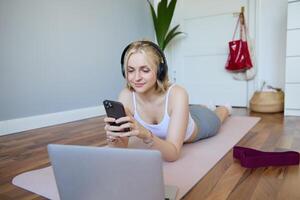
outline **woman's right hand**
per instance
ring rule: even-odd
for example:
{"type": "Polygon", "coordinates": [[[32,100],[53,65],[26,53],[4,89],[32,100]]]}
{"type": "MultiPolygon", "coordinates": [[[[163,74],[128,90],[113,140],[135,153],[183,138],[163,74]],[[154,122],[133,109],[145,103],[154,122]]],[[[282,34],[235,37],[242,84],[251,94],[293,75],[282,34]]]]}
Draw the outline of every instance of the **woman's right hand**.
{"type": "Polygon", "coordinates": [[[149,137],[149,133],[151,137],[151,135],[148,130],[138,123],[130,113],[125,113],[128,115],[127,116],[116,119],[108,117],[103,118],[105,123],[106,123],[105,127],[107,139],[110,142],[114,142],[117,140],[123,139],[124,138],[128,139],[130,137],[135,136],[143,140],[149,137]],[[111,125],[113,124],[122,124],[120,125],[111,125]]]}
{"type": "Polygon", "coordinates": [[[110,117],[106,117],[104,118],[105,126],[104,128],[106,132],[106,139],[109,145],[121,147],[127,147],[128,143],[128,137],[120,137],[118,132],[121,132],[122,130],[121,126],[113,125],[111,124],[115,123],[116,119],[110,117]]]}

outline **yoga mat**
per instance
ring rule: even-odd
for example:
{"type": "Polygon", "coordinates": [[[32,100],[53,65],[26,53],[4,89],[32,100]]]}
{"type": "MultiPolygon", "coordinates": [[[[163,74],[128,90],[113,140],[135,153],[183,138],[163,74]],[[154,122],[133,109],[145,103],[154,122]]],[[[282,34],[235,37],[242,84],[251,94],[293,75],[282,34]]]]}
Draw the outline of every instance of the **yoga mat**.
{"type": "MultiPolygon", "coordinates": [[[[238,142],[261,118],[251,117],[231,116],[224,123],[216,136],[193,143],[184,145],[180,159],[175,162],[164,162],[163,169],[165,184],[170,185],[176,185],[179,189],[177,196],[177,199],[181,199],[196,183],[200,181],[203,176],[238,142]]],[[[31,171],[20,174],[13,179],[13,184],[22,188],[40,195],[50,199],[57,200],[59,197],[54,176],[51,166],[45,168],[31,171]]]]}

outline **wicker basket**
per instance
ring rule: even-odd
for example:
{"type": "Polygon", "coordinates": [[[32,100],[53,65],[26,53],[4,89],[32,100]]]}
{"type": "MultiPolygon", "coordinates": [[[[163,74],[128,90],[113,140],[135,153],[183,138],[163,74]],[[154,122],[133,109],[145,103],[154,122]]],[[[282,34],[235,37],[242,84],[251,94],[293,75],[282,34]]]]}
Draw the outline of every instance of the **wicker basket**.
{"type": "Polygon", "coordinates": [[[251,111],[265,113],[272,113],[283,112],[284,108],[284,92],[282,91],[279,91],[275,92],[255,92],[253,96],[250,101],[250,107],[251,111]]]}

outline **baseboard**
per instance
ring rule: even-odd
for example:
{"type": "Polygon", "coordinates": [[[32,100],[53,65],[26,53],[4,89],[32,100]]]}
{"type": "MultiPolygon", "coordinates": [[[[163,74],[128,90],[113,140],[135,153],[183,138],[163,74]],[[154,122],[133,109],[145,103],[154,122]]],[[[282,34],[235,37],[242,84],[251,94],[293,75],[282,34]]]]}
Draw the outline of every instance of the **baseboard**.
{"type": "Polygon", "coordinates": [[[285,109],[284,114],[286,116],[300,116],[300,110],[298,109],[285,109]]]}
{"type": "Polygon", "coordinates": [[[287,107],[284,111],[284,115],[287,116],[300,116],[300,110],[298,109],[287,109],[287,107]]]}
{"type": "Polygon", "coordinates": [[[55,125],[84,119],[98,116],[103,115],[105,114],[105,110],[103,106],[97,106],[95,107],[90,107],[86,108],[67,111],[54,113],[35,116],[15,119],[3,121],[0,121],[0,136],[9,134],[16,133],[28,130],[39,128],[55,125]]]}

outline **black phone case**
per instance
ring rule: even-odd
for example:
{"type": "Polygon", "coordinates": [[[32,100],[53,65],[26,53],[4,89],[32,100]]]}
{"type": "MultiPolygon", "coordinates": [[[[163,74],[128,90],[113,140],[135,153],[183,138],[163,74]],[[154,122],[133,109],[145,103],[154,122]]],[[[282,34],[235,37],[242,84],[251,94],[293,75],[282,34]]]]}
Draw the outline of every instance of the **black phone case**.
{"type": "MultiPolygon", "coordinates": [[[[117,119],[126,116],[125,110],[123,104],[119,102],[110,100],[104,100],[103,103],[104,107],[106,111],[107,116],[110,117],[117,119]]],[[[122,124],[111,123],[111,125],[116,126],[118,126],[122,124]]],[[[127,128],[123,131],[128,131],[131,129],[127,128]]]]}

